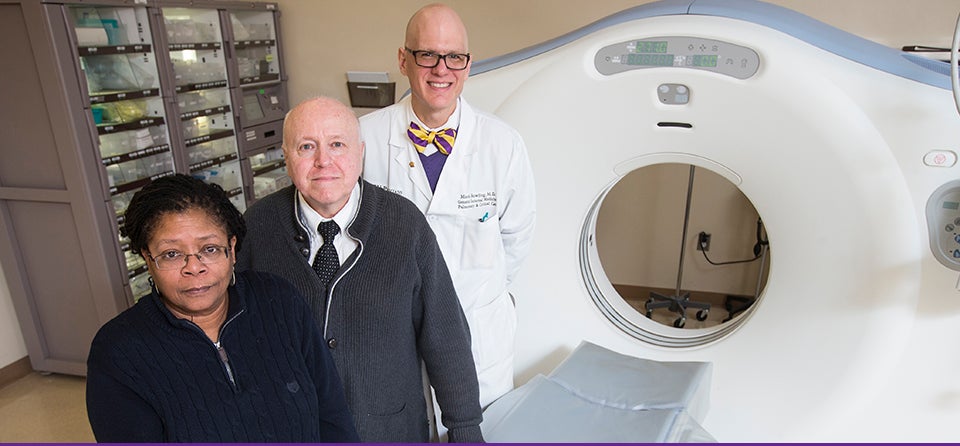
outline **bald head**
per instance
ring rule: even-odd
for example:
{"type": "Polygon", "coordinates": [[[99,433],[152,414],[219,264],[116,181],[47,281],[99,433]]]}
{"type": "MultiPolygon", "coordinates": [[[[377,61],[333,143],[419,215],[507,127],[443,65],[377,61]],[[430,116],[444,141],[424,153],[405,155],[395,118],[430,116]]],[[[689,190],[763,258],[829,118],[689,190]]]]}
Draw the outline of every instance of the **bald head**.
{"type": "Polygon", "coordinates": [[[405,46],[398,49],[398,57],[400,72],[410,80],[411,105],[418,118],[429,127],[441,126],[455,111],[458,99],[468,78],[471,64],[468,46],[466,29],[458,14],[449,7],[441,4],[431,4],[420,9],[411,18],[406,29],[405,46]],[[459,69],[454,70],[448,69],[446,56],[456,54],[467,59],[466,67],[456,64],[459,69]],[[418,63],[416,54],[428,54],[427,59],[418,63]],[[441,61],[438,57],[444,57],[441,61]]]}
{"type": "Polygon", "coordinates": [[[455,40],[462,45],[462,52],[469,52],[468,45],[468,40],[466,28],[458,14],[451,8],[442,4],[436,3],[425,6],[416,12],[410,19],[407,25],[405,37],[405,44],[408,48],[421,49],[421,37],[428,33],[433,33],[443,35],[455,40]]]}
{"type": "Polygon", "coordinates": [[[358,119],[352,110],[337,100],[326,97],[318,97],[304,101],[291,110],[284,121],[283,148],[288,174],[308,204],[322,216],[331,218],[345,205],[361,174],[364,145],[360,139],[358,119]]]}
{"type": "MultiPolygon", "coordinates": [[[[283,126],[283,145],[285,150],[288,146],[288,140],[287,136],[297,134],[293,129],[303,125],[303,119],[311,119],[319,114],[324,115],[337,116],[344,120],[346,124],[353,124],[346,127],[352,127],[356,130],[356,134],[359,135],[359,121],[352,109],[334,98],[322,96],[319,96],[303,101],[287,112],[283,126]]],[[[290,148],[295,148],[295,146],[290,146],[290,148]]]]}

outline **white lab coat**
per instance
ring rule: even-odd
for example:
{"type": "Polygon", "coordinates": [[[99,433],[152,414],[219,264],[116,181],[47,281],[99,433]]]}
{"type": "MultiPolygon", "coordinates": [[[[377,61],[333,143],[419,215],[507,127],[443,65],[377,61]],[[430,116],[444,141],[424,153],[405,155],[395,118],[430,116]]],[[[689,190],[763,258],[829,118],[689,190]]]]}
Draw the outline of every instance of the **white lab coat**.
{"type": "Polygon", "coordinates": [[[513,362],[516,309],[508,288],[529,251],[535,223],[535,193],[533,176],[524,142],[517,132],[497,117],[474,109],[461,98],[460,122],[454,148],[444,166],[436,187],[436,195],[432,192],[416,151],[406,134],[411,113],[408,96],[399,103],[361,117],[361,133],[366,146],[363,175],[367,181],[408,198],[424,213],[437,238],[471,329],[473,354],[478,370],[482,408],[513,388],[513,362]]]}

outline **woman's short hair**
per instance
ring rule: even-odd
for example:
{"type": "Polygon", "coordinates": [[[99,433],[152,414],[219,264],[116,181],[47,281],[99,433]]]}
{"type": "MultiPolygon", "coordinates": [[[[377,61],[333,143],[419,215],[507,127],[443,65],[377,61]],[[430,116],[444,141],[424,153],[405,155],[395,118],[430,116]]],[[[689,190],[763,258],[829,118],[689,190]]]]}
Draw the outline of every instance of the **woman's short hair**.
{"type": "Polygon", "coordinates": [[[175,174],[155,180],[135,193],[125,213],[125,221],[120,233],[129,238],[131,251],[139,254],[148,249],[148,244],[154,233],[160,220],[165,214],[180,213],[190,210],[204,211],[216,221],[227,233],[228,238],[236,237],[234,256],[239,251],[246,232],[246,227],[241,213],[232,203],[224,190],[218,184],[206,183],[189,175],[175,174]]]}

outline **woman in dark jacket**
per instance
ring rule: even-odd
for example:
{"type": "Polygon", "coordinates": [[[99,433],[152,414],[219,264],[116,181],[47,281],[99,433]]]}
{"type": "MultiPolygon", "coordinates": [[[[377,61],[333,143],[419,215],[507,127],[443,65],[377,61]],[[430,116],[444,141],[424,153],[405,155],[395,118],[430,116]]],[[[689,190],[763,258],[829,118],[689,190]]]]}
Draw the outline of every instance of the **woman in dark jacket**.
{"type": "Polygon", "coordinates": [[[136,193],[127,210],[123,231],[130,239],[130,247],[147,261],[153,292],[103,326],[94,339],[88,360],[87,405],[89,419],[98,442],[346,442],[359,441],[337,371],[304,299],[287,281],[269,274],[253,272],[234,273],[235,259],[246,231],[242,217],[221,188],[182,174],[160,178],[136,193]]]}

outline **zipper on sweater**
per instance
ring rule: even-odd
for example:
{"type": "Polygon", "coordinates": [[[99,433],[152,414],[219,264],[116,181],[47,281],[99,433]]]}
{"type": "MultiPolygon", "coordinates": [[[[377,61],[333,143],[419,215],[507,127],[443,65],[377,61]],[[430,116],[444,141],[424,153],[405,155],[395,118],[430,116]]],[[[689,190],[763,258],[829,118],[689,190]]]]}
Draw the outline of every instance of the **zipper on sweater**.
{"type": "Polygon", "coordinates": [[[217,350],[217,352],[222,364],[224,367],[229,381],[234,391],[238,390],[232,369],[229,363],[229,359],[226,351],[223,347],[220,342],[213,343],[217,350]]]}
{"type": "Polygon", "coordinates": [[[223,338],[223,333],[226,327],[241,314],[245,311],[244,310],[240,310],[223,324],[220,329],[217,342],[213,343],[230,384],[234,392],[238,392],[239,390],[227,353],[221,342],[223,338]]]}

